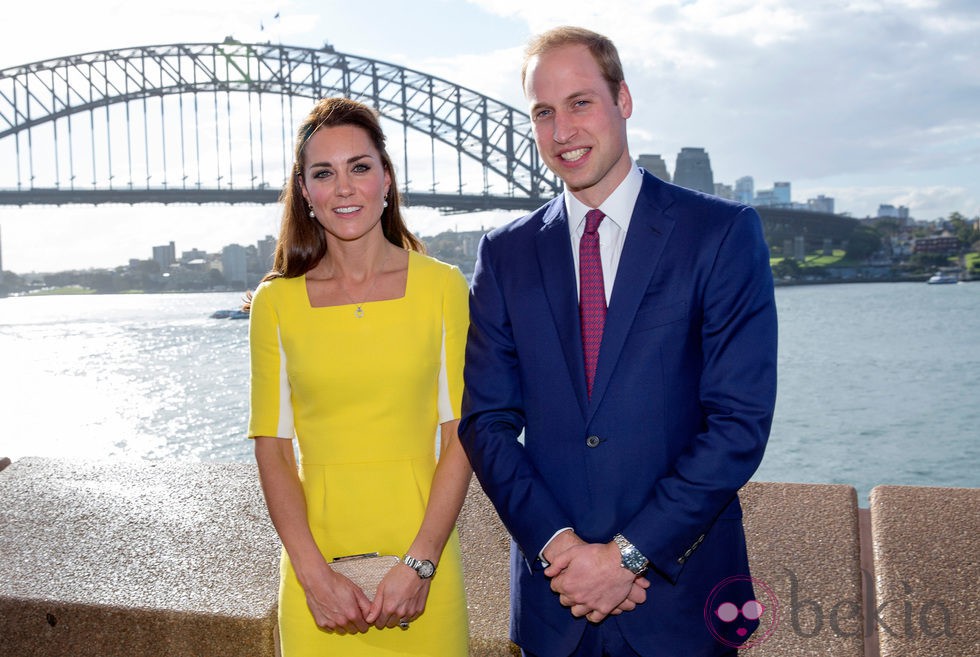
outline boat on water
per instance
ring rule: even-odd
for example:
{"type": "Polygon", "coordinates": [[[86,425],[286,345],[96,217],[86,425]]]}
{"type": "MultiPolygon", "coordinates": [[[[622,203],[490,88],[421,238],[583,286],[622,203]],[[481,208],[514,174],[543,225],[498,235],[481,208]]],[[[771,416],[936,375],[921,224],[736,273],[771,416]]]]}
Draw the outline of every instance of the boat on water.
{"type": "Polygon", "coordinates": [[[950,272],[938,271],[928,279],[927,283],[931,285],[940,284],[954,284],[958,283],[958,274],[950,272]]]}
{"type": "Polygon", "coordinates": [[[247,319],[249,315],[248,311],[233,309],[218,309],[209,316],[214,319],[247,319]]]}

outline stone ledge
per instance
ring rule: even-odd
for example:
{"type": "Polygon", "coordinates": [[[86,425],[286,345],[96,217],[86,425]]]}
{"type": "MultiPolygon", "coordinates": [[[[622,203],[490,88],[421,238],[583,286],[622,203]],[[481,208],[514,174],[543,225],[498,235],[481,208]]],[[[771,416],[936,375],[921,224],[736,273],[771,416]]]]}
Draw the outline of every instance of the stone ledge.
{"type": "MultiPolygon", "coordinates": [[[[275,657],[278,653],[276,630],[279,541],[267,515],[254,464],[163,462],[88,462],[30,458],[15,461],[0,474],[0,498],[6,502],[0,532],[0,655],[135,657],[275,657]]],[[[881,486],[871,491],[872,554],[876,588],[862,578],[859,508],[852,486],[751,482],[741,492],[752,575],[773,590],[782,614],[771,636],[751,649],[756,657],[875,657],[880,636],[882,657],[969,655],[980,638],[980,564],[980,490],[881,486]],[[890,636],[875,621],[900,627],[908,602],[921,614],[923,595],[942,602],[952,618],[950,637],[890,636]],[[879,603],[898,599],[875,618],[875,591],[879,603]]],[[[508,640],[509,539],[488,499],[474,480],[458,522],[470,618],[470,654],[474,657],[515,657],[520,651],[508,640]]]]}
{"type": "MultiPolygon", "coordinates": [[[[752,579],[768,584],[778,603],[778,618],[770,636],[763,641],[761,633],[771,628],[765,615],[759,629],[748,642],[759,641],[749,654],[758,657],[802,657],[812,655],[839,657],[864,657],[862,585],[856,490],[846,485],[750,482],[740,492],[752,579]]],[[[756,586],[756,595],[760,602],[767,604],[764,587],[756,586]]]]}
{"type": "Polygon", "coordinates": [[[980,489],[927,487],[877,486],[870,493],[871,526],[875,561],[877,602],[881,610],[879,636],[881,657],[939,657],[977,655],[980,639],[980,489]]]}
{"type": "Polygon", "coordinates": [[[13,463],[0,477],[0,498],[5,500],[4,522],[0,525],[0,549],[5,567],[0,571],[0,654],[123,657],[247,656],[275,654],[279,542],[266,513],[254,466],[235,464],[91,462],[28,458],[13,463]]]}

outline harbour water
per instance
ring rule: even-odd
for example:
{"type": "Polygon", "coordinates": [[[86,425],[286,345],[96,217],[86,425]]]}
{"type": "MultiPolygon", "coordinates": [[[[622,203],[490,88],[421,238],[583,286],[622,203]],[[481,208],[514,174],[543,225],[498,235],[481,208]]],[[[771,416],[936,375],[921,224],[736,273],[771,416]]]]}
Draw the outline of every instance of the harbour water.
{"type": "MultiPolygon", "coordinates": [[[[856,486],[862,507],[872,486],[883,484],[979,487],[980,479],[980,349],[977,344],[980,284],[933,286],[913,282],[786,287],[777,289],[780,330],[778,403],[770,444],[756,480],[841,483],[856,486]]],[[[239,306],[241,293],[212,294],[19,297],[0,299],[0,456],[28,457],[250,461],[251,444],[244,438],[248,411],[248,321],[209,318],[214,310],[239,306]]]]}

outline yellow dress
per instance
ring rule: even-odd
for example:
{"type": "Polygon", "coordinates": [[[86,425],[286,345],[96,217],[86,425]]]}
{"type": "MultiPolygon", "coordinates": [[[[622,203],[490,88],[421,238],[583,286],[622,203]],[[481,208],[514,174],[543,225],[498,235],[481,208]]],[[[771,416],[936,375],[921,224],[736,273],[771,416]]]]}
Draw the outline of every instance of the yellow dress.
{"type": "MultiPolygon", "coordinates": [[[[326,558],[370,552],[404,555],[422,522],[435,468],[438,424],[459,417],[463,383],[462,372],[468,315],[467,283],[457,268],[410,251],[405,297],[363,304],[363,317],[356,317],[354,305],[310,307],[305,277],[275,279],[259,286],[253,297],[250,322],[251,374],[251,412],[248,435],[298,439],[300,477],[306,497],[309,523],[321,552],[326,558]]],[[[279,606],[279,620],[283,657],[385,655],[467,655],[468,628],[458,538],[454,529],[438,565],[424,613],[406,629],[370,629],[366,634],[340,635],[319,630],[284,550],[282,560],[279,606]]]]}

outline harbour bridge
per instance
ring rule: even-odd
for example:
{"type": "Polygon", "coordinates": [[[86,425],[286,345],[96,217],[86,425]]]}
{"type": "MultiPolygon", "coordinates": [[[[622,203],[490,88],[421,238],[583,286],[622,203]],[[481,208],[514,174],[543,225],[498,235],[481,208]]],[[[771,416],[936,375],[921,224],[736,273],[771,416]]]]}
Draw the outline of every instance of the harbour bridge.
{"type": "MultiPolygon", "coordinates": [[[[293,131],[317,98],[339,95],[359,99],[379,111],[405,203],[453,212],[534,209],[561,191],[561,181],[542,163],[531,136],[529,116],[519,110],[444,79],[398,65],[338,52],[328,44],[318,49],[264,43],[241,43],[230,37],[219,43],[143,46],[73,55],[0,69],[0,205],[138,203],[275,203],[292,165],[293,131]]],[[[759,207],[768,243],[781,248],[787,239],[803,237],[808,249],[845,242],[857,221],[838,215],[759,207]]]]}
{"type": "Polygon", "coordinates": [[[531,137],[528,115],[472,90],[434,76],[397,65],[338,52],[327,44],[321,49],[239,42],[228,36],[222,43],[144,46],[66,56],[0,70],[0,204],[143,203],[275,203],[292,164],[293,131],[317,98],[340,95],[357,99],[375,108],[381,117],[405,203],[459,212],[492,209],[534,209],[561,190],[561,182],[542,164],[531,137]]]}

